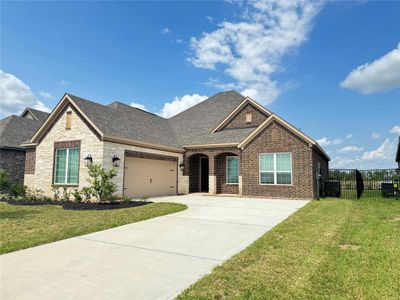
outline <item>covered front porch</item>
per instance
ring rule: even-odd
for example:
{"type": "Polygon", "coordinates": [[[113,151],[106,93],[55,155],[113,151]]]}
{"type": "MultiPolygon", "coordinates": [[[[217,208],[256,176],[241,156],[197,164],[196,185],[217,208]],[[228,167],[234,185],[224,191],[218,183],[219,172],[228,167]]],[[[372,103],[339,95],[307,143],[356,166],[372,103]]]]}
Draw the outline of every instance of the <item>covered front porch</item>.
{"type": "Polygon", "coordinates": [[[184,175],[188,176],[189,180],[189,193],[197,193],[199,192],[208,193],[212,195],[218,194],[241,195],[240,156],[240,151],[236,148],[227,148],[221,149],[214,148],[210,149],[195,149],[187,150],[185,157],[184,168],[184,175]]]}

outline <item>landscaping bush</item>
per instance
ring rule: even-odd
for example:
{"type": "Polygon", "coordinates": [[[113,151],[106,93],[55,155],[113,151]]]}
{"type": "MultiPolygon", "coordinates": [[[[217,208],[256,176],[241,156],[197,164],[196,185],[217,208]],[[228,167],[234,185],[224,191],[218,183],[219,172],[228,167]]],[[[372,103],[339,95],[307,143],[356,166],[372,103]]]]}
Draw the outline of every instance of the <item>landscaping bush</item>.
{"type": "Polygon", "coordinates": [[[58,186],[53,185],[52,188],[53,196],[55,201],[59,201],[60,199],[60,187],[58,186]]]}
{"type": "Polygon", "coordinates": [[[70,199],[71,191],[69,191],[67,187],[63,187],[63,201],[68,202],[70,199]]]}
{"type": "Polygon", "coordinates": [[[80,193],[79,189],[74,189],[71,193],[74,198],[74,202],[77,203],[81,203],[83,200],[81,192],[80,193]]]}
{"type": "Polygon", "coordinates": [[[88,187],[84,187],[81,189],[81,193],[84,197],[86,202],[90,202],[93,193],[92,188],[88,187]]]}
{"type": "Polygon", "coordinates": [[[117,172],[114,168],[107,170],[99,164],[93,164],[88,167],[89,173],[90,178],[88,180],[91,185],[92,192],[94,197],[95,196],[99,202],[113,201],[112,196],[117,190],[116,184],[111,181],[117,174],[117,172]]]}
{"type": "Polygon", "coordinates": [[[21,198],[25,198],[26,196],[27,191],[27,187],[20,183],[13,183],[10,188],[10,192],[9,192],[11,197],[21,198]]]}
{"type": "Polygon", "coordinates": [[[3,169],[0,169],[0,192],[4,193],[8,193],[9,192],[10,186],[9,176],[8,172],[3,169]]]}

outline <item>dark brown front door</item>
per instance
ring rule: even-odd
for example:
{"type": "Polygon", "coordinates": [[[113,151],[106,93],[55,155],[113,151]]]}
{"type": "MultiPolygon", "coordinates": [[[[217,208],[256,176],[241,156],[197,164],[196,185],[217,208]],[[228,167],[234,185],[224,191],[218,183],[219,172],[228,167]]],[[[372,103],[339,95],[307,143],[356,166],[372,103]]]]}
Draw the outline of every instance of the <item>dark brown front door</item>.
{"type": "Polygon", "coordinates": [[[207,157],[201,157],[200,160],[200,191],[203,192],[208,192],[209,188],[208,186],[209,182],[208,183],[209,178],[208,176],[209,171],[209,167],[208,163],[209,161],[207,157]]]}

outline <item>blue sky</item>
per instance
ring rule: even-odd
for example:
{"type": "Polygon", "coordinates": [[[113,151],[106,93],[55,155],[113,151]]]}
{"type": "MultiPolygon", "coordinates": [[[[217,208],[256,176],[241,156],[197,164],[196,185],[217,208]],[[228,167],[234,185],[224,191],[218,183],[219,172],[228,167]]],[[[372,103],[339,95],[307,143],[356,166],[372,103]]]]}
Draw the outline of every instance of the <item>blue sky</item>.
{"type": "Polygon", "coordinates": [[[241,3],[233,2],[60,2],[1,2],[1,116],[20,113],[25,105],[51,110],[66,91],[71,93],[106,104],[116,100],[141,107],[164,116],[170,116],[222,90],[235,89],[254,98],[320,142],[333,159],[331,165],[335,167],[381,168],[395,166],[394,159],[396,140],[400,133],[400,2],[310,2],[299,0],[286,7],[283,2],[274,3],[259,1],[241,3]]]}

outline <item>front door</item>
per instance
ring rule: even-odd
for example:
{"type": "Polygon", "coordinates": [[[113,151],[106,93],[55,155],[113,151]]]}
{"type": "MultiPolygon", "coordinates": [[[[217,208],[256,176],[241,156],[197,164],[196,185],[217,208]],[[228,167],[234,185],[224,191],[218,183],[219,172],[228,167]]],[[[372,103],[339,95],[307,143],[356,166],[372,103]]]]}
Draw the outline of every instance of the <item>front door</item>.
{"type": "Polygon", "coordinates": [[[209,181],[208,183],[209,177],[209,167],[208,162],[209,162],[207,157],[201,157],[200,160],[200,191],[203,192],[208,192],[209,190],[209,181]]]}

